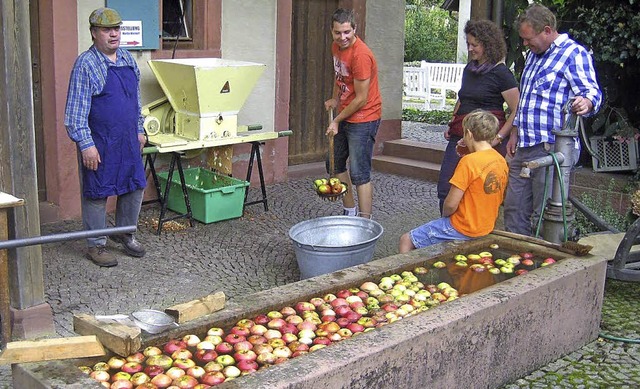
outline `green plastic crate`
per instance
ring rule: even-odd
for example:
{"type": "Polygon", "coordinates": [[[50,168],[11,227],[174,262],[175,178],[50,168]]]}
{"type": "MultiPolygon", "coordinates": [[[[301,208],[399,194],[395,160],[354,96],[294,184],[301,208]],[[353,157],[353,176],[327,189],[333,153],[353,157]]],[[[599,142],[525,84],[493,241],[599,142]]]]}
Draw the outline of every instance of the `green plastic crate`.
{"type": "MultiPolygon", "coordinates": [[[[202,168],[190,168],[184,170],[184,174],[192,212],[193,218],[205,224],[241,217],[243,213],[244,199],[246,188],[249,182],[218,174],[212,171],[202,168]]],[[[186,213],[186,207],[180,183],[179,173],[175,171],[173,175],[170,193],[167,206],[170,210],[180,213],[186,213]]],[[[169,172],[159,172],[158,176],[162,191],[164,190],[169,172]]]]}

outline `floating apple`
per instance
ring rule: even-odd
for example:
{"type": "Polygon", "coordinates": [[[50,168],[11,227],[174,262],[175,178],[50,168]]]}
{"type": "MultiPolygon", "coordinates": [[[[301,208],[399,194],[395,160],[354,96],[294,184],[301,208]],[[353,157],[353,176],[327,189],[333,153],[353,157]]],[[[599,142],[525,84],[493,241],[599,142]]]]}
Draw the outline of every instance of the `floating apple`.
{"type": "Polygon", "coordinates": [[[445,268],[447,266],[445,262],[441,261],[436,261],[433,265],[434,268],[445,268]]]}

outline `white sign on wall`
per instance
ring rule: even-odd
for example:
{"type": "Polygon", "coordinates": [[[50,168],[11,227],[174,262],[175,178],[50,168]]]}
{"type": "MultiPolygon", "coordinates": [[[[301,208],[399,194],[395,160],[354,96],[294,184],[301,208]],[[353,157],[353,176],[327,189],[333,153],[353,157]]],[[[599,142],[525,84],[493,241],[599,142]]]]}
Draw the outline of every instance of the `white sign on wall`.
{"type": "Polygon", "coordinates": [[[142,23],[141,19],[136,21],[123,21],[123,22],[120,28],[121,35],[121,39],[120,46],[124,48],[133,47],[139,47],[143,46],[142,31],[142,23]]]}

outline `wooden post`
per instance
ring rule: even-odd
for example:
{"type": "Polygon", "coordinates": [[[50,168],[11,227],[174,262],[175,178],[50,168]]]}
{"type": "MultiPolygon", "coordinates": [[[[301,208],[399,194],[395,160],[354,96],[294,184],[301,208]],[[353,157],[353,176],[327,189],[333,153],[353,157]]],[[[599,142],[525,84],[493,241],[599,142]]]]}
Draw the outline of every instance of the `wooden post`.
{"type": "MultiPolygon", "coordinates": [[[[40,236],[39,202],[38,198],[35,141],[32,70],[29,1],[3,0],[0,3],[0,74],[4,75],[0,81],[0,190],[9,193],[24,200],[24,206],[14,210],[8,220],[8,235],[12,238],[20,238],[40,236]]],[[[46,303],[44,293],[44,280],[41,247],[38,245],[18,248],[9,252],[9,267],[11,274],[9,289],[11,298],[13,337],[23,338],[41,335],[54,331],[53,316],[44,320],[43,312],[50,308],[46,303]],[[15,320],[16,316],[14,310],[19,310],[19,319],[30,324],[26,327],[21,326],[15,320]],[[32,317],[41,318],[36,322],[32,322],[32,317]]]]}
{"type": "MultiPolygon", "coordinates": [[[[10,304],[9,275],[9,271],[7,250],[0,250],[0,318],[2,338],[2,344],[7,344],[11,338],[10,304]]],[[[22,205],[23,201],[0,191],[0,242],[8,239],[7,209],[22,205]]]]}

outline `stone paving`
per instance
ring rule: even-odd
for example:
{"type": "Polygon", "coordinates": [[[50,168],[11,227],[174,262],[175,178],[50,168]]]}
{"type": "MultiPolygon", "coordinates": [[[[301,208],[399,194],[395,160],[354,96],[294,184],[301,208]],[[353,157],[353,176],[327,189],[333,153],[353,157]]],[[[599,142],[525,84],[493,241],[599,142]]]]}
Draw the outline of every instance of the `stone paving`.
{"type": "MultiPolygon", "coordinates": [[[[299,273],[294,251],[288,236],[289,228],[300,221],[341,213],[341,205],[319,199],[310,188],[312,176],[267,186],[269,211],[265,212],[261,204],[247,207],[243,217],[207,225],[195,222],[193,227],[168,225],[159,236],[155,234],[154,222],[160,213],[156,203],[143,207],[137,238],[147,247],[147,254],[142,260],[125,256],[112,241],[108,245],[117,253],[120,264],[113,268],[100,268],[82,257],[84,243],[80,241],[42,245],[46,298],[53,311],[57,336],[73,336],[72,315],[76,313],[104,314],[127,313],[144,308],[159,309],[222,290],[229,299],[299,280],[299,273]]],[[[530,372],[505,388],[611,388],[640,386],[640,350],[638,344],[600,339],[534,372],[530,372]]],[[[375,259],[397,254],[397,242],[400,235],[415,226],[438,216],[435,183],[373,172],[375,186],[374,217],[386,230],[376,246],[375,259]]],[[[638,339],[639,285],[608,281],[603,312],[603,331],[617,337],[638,339]]],[[[413,123],[403,123],[403,137],[432,142],[442,142],[442,128],[413,123]]],[[[76,220],[42,226],[43,235],[81,230],[81,223],[76,220]]],[[[10,368],[0,365],[0,388],[11,388],[10,368]]],[[[249,192],[250,199],[256,199],[260,189],[252,188],[249,192]]],[[[509,368],[491,365],[487,370],[489,375],[492,368],[509,368]]],[[[525,333],[536,329],[513,329],[525,333]]],[[[481,361],[477,367],[491,361],[481,361]]]]}

